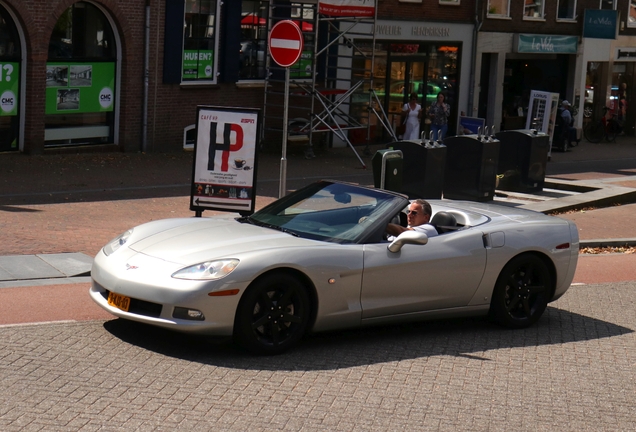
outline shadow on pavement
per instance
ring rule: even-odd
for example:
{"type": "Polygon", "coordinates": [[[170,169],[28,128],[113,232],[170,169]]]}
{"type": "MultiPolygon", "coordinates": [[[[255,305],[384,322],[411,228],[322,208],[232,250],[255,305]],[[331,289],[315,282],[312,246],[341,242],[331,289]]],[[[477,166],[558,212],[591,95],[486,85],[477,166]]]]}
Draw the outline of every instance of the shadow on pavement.
{"type": "Polygon", "coordinates": [[[103,327],[114,336],[127,343],[167,356],[209,365],[236,369],[281,371],[294,370],[331,370],[432,356],[457,356],[484,361],[490,361],[487,351],[493,350],[558,344],[598,339],[628,334],[634,330],[614,324],[549,306],[543,317],[535,326],[520,330],[503,329],[482,318],[447,320],[323,333],[309,336],[289,352],[281,355],[259,357],[244,353],[232,345],[229,339],[212,339],[207,337],[183,334],[121,319],[106,322],[103,327]]]}
{"type": "MultiPolygon", "coordinates": [[[[106,201],[189,196],[191,191],[194,152],[176,152],[172,153],[97,153],[41,156],[37,155],[5,154],[0,157],[0,205],[9,206],[106,201]]],[[[317,158],[306,160],[299,149],[293,149],[288,155],[287,190],[294,190],[317,180],[327,178],[372,185],[372,168],[364,169],[349,148],[317,149],[317,158]]],[[[281,153],[258,152],[256,192],[258,196],[279,197],[281,153]]],[[[372,156],[367,155],[363,157],[368,165],[372,156]]]]}

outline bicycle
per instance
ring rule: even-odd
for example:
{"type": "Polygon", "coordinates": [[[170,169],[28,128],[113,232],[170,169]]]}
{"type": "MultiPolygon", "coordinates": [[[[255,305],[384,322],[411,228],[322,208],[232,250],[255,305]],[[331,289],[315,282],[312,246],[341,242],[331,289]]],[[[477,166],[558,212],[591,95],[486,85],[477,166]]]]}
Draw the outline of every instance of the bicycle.
{"type": "Polygon", "coordinates": [[[604,137],[607,142],[615,142],[616,137],[621,131],[621,125],[613,118],[613,114],[606,106],[604,109],[604,114],[599,120],[591,122],[584,128],[584,135],[587,140],[592,143],[599,143],[604,137]]]}

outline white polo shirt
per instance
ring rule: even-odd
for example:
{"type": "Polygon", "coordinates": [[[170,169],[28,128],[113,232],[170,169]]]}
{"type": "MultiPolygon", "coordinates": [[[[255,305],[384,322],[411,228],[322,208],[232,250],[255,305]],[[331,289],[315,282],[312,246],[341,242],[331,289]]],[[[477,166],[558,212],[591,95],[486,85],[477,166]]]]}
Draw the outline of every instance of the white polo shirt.
{"type": "Polygon", "coordinates": [[[408,227],[415,231],[424,233],[429,237],[433,237],[438,235],[438,233],[434,226],[430,224],[427,223],[425,224],[413,227],[408,227]]]}

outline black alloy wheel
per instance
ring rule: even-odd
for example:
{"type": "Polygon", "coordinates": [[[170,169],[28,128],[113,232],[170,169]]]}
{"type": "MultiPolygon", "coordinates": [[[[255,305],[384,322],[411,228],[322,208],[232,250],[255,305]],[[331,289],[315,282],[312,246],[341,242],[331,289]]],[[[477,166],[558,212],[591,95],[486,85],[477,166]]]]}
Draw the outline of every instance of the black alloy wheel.
{"type": "Polygon", "coordinates": [[[550,273],[544,262],[536,255],[525,254],[516,257],[509,262],[501,272],[496,284],[491,302],[490,312],[493,319],[500,325],[511,328],[523,328],[534,324],[541,316],[546,308],[552,288],[552,283],[550,273]]]}
{"type": "Polygon", "coordinates": [[[289,274],[279,273],[264,276],[247,290],[238,307],[234,328],[234,336],[236,343],[254,354],[261,354],[272,355],[284,352],[301,339],[308,327],[310,314],[310,306],[309,297],[306,289],[299,280],[289,274]]]}

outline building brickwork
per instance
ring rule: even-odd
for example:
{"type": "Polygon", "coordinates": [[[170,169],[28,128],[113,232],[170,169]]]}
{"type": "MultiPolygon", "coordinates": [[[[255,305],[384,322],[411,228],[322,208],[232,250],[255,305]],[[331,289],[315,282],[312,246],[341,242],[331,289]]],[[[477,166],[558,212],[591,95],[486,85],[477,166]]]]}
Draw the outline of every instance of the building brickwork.
{"type": "MultiPolygon", "coordinates": [[[[172,0],[91,0],[88,2],[98,6],[109,19],[120,43],[121,57],[117,65],[119,73],[119,111],[117,132],[118,144],[85,146],[87,151],[116,150],[129,152],[142,150],[158,152],[180,150],[185,126],[195,123],[196,105],[240,106],[262,108],[264,103],[264,89],[262,84],[252,82],[248,85],[237,84],[236,78],[224,76],[225,67],[220,67],[217,85],[167,84],[164,79],[164,38],[166,18],[166,5],[172,0]],[[143,149],[144,55],[146,3],[150,8],[147,130],[147,146],[143,149]]],[[[66,149],[45,147],[45,117],[46,87],[44,79],[48,57],[49,42],[56,23],[65,10],[75,4],[75,0],[0,0],[0,4],[13,16],[25,42],[22,52],[26,65],[25,82],[22,87],[24,111],[23,152],[31,154],[83,150],[78,145],[66,149]]],[[[395,21],[420,19],[424,22],[442,22],[471,24],[474,20],[475,0],[462,0],[460,4],[424,1],[420,3],[407,3],[392,0],[378,2],[378,19],[395,21]]],[[[225,62],[228,53],[223,50],[227,30],[223,16],[225,5],[221,10],[220,28],[216,31],[219,38],[219,63],[225,62]]]]}

